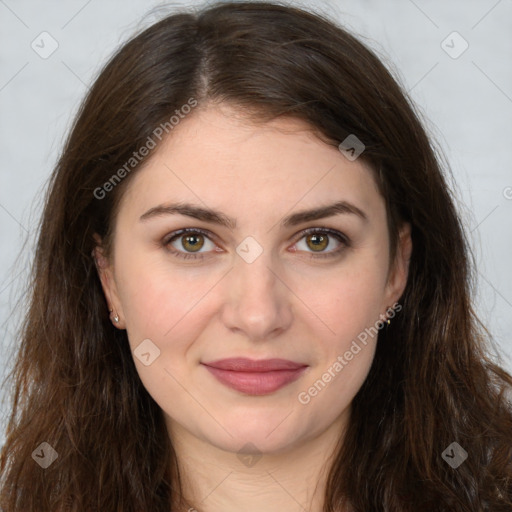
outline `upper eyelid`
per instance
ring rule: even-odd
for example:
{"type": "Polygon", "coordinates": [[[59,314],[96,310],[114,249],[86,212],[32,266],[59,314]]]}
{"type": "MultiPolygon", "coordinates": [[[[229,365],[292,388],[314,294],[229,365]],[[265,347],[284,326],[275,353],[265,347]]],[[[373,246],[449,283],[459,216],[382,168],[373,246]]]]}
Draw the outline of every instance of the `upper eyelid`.
{"type": "Polygon", "coordinates": [[[213,240],[211,241],[218,240],[219,237],[212,232],[208,230],[200,228],[184,228],[175,230],[164,237],[164,242],[169,243],[174,238],[178,238],[186,235],[190,233],[199,233],[204,235],[213,240]]]}

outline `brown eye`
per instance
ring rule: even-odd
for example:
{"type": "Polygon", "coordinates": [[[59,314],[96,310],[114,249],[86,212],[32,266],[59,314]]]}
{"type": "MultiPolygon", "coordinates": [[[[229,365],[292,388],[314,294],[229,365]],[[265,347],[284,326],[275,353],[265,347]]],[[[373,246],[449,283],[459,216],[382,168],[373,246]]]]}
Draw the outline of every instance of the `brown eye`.
{"type": "Polygon", "coordinates": [[[328,228],[309,228],[301,232],[302,237],[297,243],[297,250],[303,251],[309,254],[311,258],[333,257],[339,255],[345,249],[350,246],[350,241],[348,237],[342,233],[328,228]],[[298,247],[302,242],[305,247],[298,247]],[[325,250],[329,248],[333,250],[325,250]]]}
{"type": "Polygon", "coordinates": [[[306,242],[310,248],[316,251],[322,251],[328,247],[329,243],[328,237],[324,235],[318,233],[314,233],[306,236],[306,242]]]}
{"type": "Polygon", "coordinates": [[[190,258],[203,258],[209,256],[205,253],[211,252],[215,252],[215,244],[210,240],[210,236],[208,233],[198,229],[187,228],[172,233],[163,240],[163,244],[172,254],[185,259],[190,258]],[[201,250],[204,248],[208,250],[205,251],[201,250]],[[211,243],[211,247],[207,246],[211,243]]]}
{"type": "Polygon", "coordinates": [[[201,234],[191,234],[189,235],[181,236],[181,243],[183,247],[186,251],[190,251],[195,252],[199,250],[203,247],[204,243],[204,236],[201,234]]]}

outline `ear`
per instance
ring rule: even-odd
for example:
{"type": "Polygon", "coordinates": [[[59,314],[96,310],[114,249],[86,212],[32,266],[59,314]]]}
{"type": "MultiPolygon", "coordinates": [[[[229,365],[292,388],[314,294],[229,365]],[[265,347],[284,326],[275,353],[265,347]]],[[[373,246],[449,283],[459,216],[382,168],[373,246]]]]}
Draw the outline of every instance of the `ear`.
{"type": "Polygon", "coordinates": [[[384,307],[386,308],[391,306],[399,300],[405,289],[407,282],[410,259],[412,251],[411,226],[409,222],[405,222],[400,229],[399,234],[399,240],[394,262],[392,262],[386,286],[385,302],[384,307]]]}
{"type": "Polygon", "coordinates": [[[124,317],[114,276],[114,270],[113,266],[106,256],[105,256],[100,237],[95,232],[94,237],[97,243],[92,253],[105,297],[110,311],[113,310],[110,315],[113,325],[120,329],[125,329],[124,317]],[[120,321],[116,322],[113,319],[117,315],[120,321]]]}

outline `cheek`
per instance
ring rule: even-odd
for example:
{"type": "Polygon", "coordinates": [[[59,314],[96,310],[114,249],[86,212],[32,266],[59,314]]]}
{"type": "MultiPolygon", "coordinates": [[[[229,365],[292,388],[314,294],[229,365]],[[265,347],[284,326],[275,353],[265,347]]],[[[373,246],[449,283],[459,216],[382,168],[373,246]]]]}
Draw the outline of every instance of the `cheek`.
{"type": "Polygon", "coordinates": [[[343,348],[343,344],[379,319],[379,314],[384,312],[382,308],[382,298],[385,276],[385,269],[370,255],[366,257],[355,257],[335,270],[321,274],[317,273],[312,280],[310,275],[303,277],[297,293],[328,329],[327,331],[339,348],[343,348]]]}
{"type": "Polygon", "coordinates": [[[316,362],[297,397],[300,404],[308,406],[304,411],[323,410],[326,418],[332,420],[349,405],[366,379],[374,357],[379,327],[379,302],[375,297],[375,288],[370,278],[363,287],[363,280],[355,275],[339,282],[337,287],[333,283],[323,296],[316,299],[319,306],[322,300],[323,307],[318,315],[329,329],[322,329],[323,335],[315,337],[316,362]]]}
{"type": "Polygon", "coordinates": [[[346,351],[342,351],[334,356],[329,358],[326,364],[316,368],[297,395],[297,401],[302,412],[302,417],[307,419],[313,424],[318,424],[318,417],[325,424],[331,424],[341,414],[349,410],[350,405],[366,379],[372,363],[375,352],[375,343],[365,345],[358,343],[354,345],[349,344],[346,351]]]}
{"type": "Polygon", "coordinates": [[[123,276],[118,287],[126,325],[127,335],[137,371],[145,388],[162,409],[169,411],[182,409],[186,410],[189,395],[183,392],[183,385],[189,381],[190,366],[195,362],[192,349],[195,340],[199,339],[207,321],[207,315],[202,297],[215,284],[206,282],[199,286],[199,280],[193,283],[176,272],[171,272],[160,264],[146,264],[136,272],[134,260],[119,265],[119,276],[123,276]],[[145,361],[137,355],[149,353],[150,360],[145,361]]]}
{"type": "Polygon", "coordinates": [[[163,257],[153,258],[147,254],[138,256],[133,251],[129,258],[120,258],[116,264],[118,271],[118,287],[130,345],[133,351],[144,339],[150,339],[159,349],[164,356],[158,362],[167,361],[166,365],[177,370],[193,341],[199,338],[209,318],[208,305],[212,303],[215,285],[221,276],[213,273],[197,270],[173,268],[163,257]]]}
{"type": "Polygon", "coordinates": [[[302,389],[304,400],[298,400],[304,404],[315,400],[318,406],[323,403],[326,407],[334,407],[333,411],[348,405],[364,382],[373,361],[379,329],[384,325],[380,320],[383,285],[385,278],[385,269],[376,256],[370,255],[366,258],[355,259],[338,271],[315,281],[315,287],[303,287],[302,292],[305,300],[321,321],[319,335],[315,337],[317,361],[307,382],[307,387],[302,389]]]}

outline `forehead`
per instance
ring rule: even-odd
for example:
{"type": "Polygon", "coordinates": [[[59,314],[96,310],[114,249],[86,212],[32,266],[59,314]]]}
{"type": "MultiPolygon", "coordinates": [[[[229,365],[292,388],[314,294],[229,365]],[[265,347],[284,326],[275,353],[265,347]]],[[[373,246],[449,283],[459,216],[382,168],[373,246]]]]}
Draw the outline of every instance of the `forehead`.
{"type": "Polygon", "coordinates": [[[132,179],[120,209],[148,209],[159,203],[180,200],[206,204],[213,207],[229,204],[233,212],[264,212],[268,210],[285,212],[295,205],[302,207],[328,203],[343,199],[371,208],[383,205],[371,169],[360,159],[351,162],[334,146],[327,144],[318,137],[312,127],[303,121],[288,117],[277,118],[267,123],[254,123],[238,111],[225,106],[216,106],[196,111],[181,121],[153,151],[151,157],[132,179]]]}

